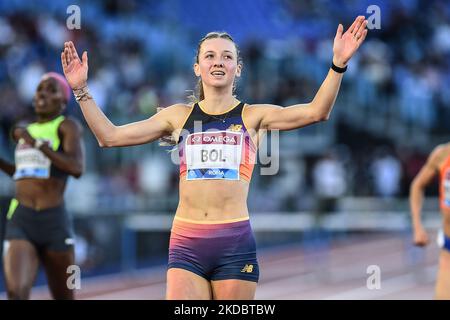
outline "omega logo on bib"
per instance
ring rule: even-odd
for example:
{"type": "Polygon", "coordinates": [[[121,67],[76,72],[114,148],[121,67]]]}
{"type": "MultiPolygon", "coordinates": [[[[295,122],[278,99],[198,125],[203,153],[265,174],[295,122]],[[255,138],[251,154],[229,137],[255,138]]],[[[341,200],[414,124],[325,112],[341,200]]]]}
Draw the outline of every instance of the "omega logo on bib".
{"type": "Polygon", "coordinates": [[[243,136],[241,132],[219,131],[214,132],[201,132],[188,135],[186,141],[186,157],[187,173],[186,180],[213,179],[239,180],[239,173],[242,151],[243,136]]]}

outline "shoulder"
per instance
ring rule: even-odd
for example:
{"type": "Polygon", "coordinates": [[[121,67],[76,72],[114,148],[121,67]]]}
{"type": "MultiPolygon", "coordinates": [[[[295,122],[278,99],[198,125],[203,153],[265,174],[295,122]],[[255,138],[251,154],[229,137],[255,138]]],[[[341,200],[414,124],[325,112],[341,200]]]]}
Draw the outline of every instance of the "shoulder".
{"type": "Polygon", "coordinates": [[[83,130],[83,128],[81,124],[76,118],[70,117],[65,117],[65,118],[61,123],[59,127],[59,131],[64,134],[76,133],[80,134],[83,130]]]}
{"type": "Polygon", "coordinates": [[[432,158],[437,158],[444,157],[449,154],[450,150],[450,143],[446,143],[448,144],[441,144],[435,147],[431,153],[430,156],[432,158]]]}
{"type": "Polygon", "coordinates": [[[450,143],[446,143],[448,144],[442,144],[435,147],[431,153],[428,159],[428,163],[433,166],[437,168],[439,168],[446,158],[450,156],[450,143]]]}
{"type": "Polygon", "coordinates": [[[194,104],[186,104],[181,103],[177,104],[162,108],[158,108],[157,114],[159,118],[166,122],[170,125],[172,131],[178,128],[181,128],[184,122],[190,114],[193,109],[194,104]]]}
{"type": "Polygon", "coordinates": [[[277,105],[267,104],[245,104],[243,111],[244,112],[246,116],[261,118],[273,111],[282,109],[282,107],[277,105]]]}
{"type": "Polygon", "coordinates": [[[243,107],[250,112],[262,112],[271,110],[282,109],[282,107],[277,105],[269,104],[247,104],[243,107]]]}
{"type": "Polygon", "coordinates": [[[446,143],[439,146],[443,149],[443,153],[447,154],[445,155],[450,155],[450,142],[446,143]]]}
{"type": "Polygon", "coordinates": [[[194,104],[177,103],[167,107],[163,108],[163,110],[188,110],[192,109],[192,108],[194,104]]]}
{"type": "Polygon", "coordinates": [[[166,107],[158,108],[158,112],[162,114],[173,115],[173,114],[178,115],[182,115],[190,113],[190,112],[193,108],[194,104],[187,104],[179,103],[166,107]]]}
{"type": "Polygon", "coordinates": [[[265,127],[264,123],[264,119],[270,118],[273,113],[282,109],[284,109],[281,106],[269,104],[245,104],[243,111],[243,115],[247,120],[248,126],[251,128],[260,128],[265,127]]]}

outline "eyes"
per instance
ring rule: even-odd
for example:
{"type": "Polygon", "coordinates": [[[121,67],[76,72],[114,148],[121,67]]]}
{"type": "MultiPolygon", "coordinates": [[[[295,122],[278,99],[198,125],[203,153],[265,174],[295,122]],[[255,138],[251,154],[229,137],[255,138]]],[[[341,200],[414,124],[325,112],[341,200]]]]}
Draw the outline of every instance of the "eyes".
{"type": "MultiPolygon", "coordinates": [[[[227,55],[224,55],[224,59],[227,60],[233,60],[233,56],[229,54],[225,54],[227,55]]],[[[209,54],[205,55],[205,58],[207,59],[211,59],[215,56],[211,53],[207,53],[209,54]]]]}
{"type": "Polygon", "coordinates": [[[52,84],[40,84],[37,88],[37,92],[44,91],[44,90],[55,94],[58,93],[58,90],[56,86],[52,84]]]}

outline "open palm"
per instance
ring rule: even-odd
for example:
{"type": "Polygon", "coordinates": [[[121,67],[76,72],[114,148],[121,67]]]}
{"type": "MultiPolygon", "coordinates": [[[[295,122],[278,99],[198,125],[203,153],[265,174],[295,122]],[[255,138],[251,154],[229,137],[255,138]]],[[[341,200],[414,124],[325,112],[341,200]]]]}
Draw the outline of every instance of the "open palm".
{"type": "Polygon", "coordinates": [[[334,57],[333,59],[340,67],[345,66],[356,51],[365,39],[367,34],[367,21],[364,16],[358,16],[353,23],[345,33],[343,33],[343,28],[342,24],[339,24],[336,35],[334,41],[333,49],[334,57]]]}
{"type": "Polygon", "coordinates": [[[64,43],[64,50],[61,54],[61,60],[64,74],[68,82],[72,89],[76,89],[85,86],[87,81],[88,67],[88,61],[87,52],[85,51],[82,56],[82,60],[80,60],[75,47],[72,41],[64,43]]]}

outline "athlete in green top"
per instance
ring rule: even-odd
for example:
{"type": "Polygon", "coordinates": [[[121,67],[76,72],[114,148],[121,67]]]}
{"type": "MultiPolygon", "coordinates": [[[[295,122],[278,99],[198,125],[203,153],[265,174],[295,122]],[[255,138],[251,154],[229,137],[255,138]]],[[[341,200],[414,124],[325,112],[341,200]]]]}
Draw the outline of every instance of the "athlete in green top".
{"type": "Polygon", "coordinates": [[[38,270],[39,262],[43,264],[52,296],[56,299],[74,299],[74,289],[67,285],[67,268],[74,263],[74,238],[71,218],[66,212],[64,204],[64,193],[68,176],[80,177],[84,170],[84,146],[81,138],[82,128],[78,121],[61,116],[71,95],[70,90],[63,76],[50,72],[43,76],[38,86],[33,100],[36,122],[23,126],[16,126],[11,135],[17,143],[15,153],[15,163],[11,164],[0,158],[0,169],[15,179],[15,196],[9,208],[6,229],[7,250],[4,259],[4,266],[8,299],[28,299],[38,270]]]}

